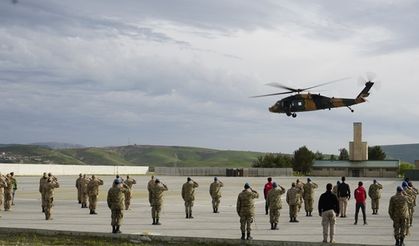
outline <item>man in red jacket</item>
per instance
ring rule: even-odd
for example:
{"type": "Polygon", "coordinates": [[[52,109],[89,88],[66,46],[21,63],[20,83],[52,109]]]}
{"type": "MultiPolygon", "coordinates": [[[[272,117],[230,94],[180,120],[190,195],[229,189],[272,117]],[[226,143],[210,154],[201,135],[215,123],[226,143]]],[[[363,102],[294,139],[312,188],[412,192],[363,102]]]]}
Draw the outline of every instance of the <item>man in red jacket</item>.
{"type": "Polygon", "coordinates": [[[265,206],[265,214],[268,215],[268,209],[269,207],[267,199],[269,191],[273,188],[272,178],[270,177],[268,177],[267,180],[268,182],[265,184],[264,189],[265,206]]]}
{"type": "Polygon", "coordinates": [[[354,195],[356,202],[355,223],[354,221],[355,226],[356,225],[358,220],[358,215],[360,207],[361,209],[363,214],[363,218],[364,224],[365,226],[367,224],[366,219],[366,215],[365,211],[366,201],[367,196],[365,188],[363,186],[363,182],[360,181],[358,184],[358,188],[354,190],[354,195]]]}

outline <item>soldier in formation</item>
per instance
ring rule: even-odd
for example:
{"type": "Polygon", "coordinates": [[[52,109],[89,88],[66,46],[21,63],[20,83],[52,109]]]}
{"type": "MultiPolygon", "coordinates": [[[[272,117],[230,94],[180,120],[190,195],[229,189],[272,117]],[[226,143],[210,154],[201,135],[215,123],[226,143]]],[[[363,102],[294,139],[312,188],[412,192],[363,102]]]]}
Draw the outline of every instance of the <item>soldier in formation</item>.
{"type": "Polygon", "coordinates": [[[5,178],[5,184],[6,184],[4,188],[4,209],[5,211],[9,211],[11,207],[12,200],[13,180],[10,174],[7,174],[5,178]]]}
{"type": "MultiPolygon", "coordinates": [[[[415,201],[417,193],[415,190],[409,187],[408,182],[404,181],[402,184],[402,188],[404,191],[404,193],[408,199],[408,215],[409,213],[408,220],[408,228],[412,226],[414,209],[415,205],[415,201]]],[[[408,231],[409,233],[409,230],[408,231]]]]}
{"type": "Polygon", "coordinates": [[[393,221],[394,235],[396,241],[395,245],[400,246],[404,245],[404,239],[407,234],[408,230],[409,211],[408,202],[408,197],[403,194],[403,190],[400,186],[397,187],[397,191],[396,195],[395,195],[390,198],[388,212],[390,217],[393,221]]]}
{"type": "Polygon", "coordinates": [[[265,214],[268,215],[268,211],[269,207],[267,200],[269,191],[273,188],[272,179],[273,178],[269,177],[267,179],[268,182],[264,185],[263,193],[264,191],[265,207],[265,214]]]}
{"type": "Polygon", "coordinates": [[[149,199],[150,207],[152,202],[151,199],[151,190],[152,188],[155,184],[155,179],[154,175],[152,175],[150,180],[149,181],[147,185],[147,189],[149,194],[149,199]]]}
{"type": "Polygon", "coordinates": [[[111,219],[112,233],[121,233],[120,228],[120,227],[122,223],[123,216],[123,212],[125,205],[125,200],[124,202],[125,197],[124,193],[128,192],[128,188],[127,187],[122,185],[122,183],[120,179],[115,179],[111,188],[109,189],[107,197],[107,204],[111,211],[111,219]]]}
{"type": "Polygon", "coordinates": [[[369,186],[368,195],[371,199],[371,207],[373,211],[372,215],[377,215],[378,213],[379,205],[379,201],[381,197],[381,191],[383,188],[383,186],[374,179],[372,184],[369,186]]]}
{"type": "Polygon", "coordinates": [[[307,178],[307,182],[303,187],[303,194],[304,202],[305,206],[306,216],[312,216],[313,207],[314,199],[314,190],[318,188],[318,186],[316,183],[312,182],[310,178],[307,178]]]}
{"type": "Polygon", "coordinates": [[[184,200],[185,204],[185,208],[186,218],[192,219],[193,218],[192,213],[192,209],[195,198],[195,190],[198,186],[199,187],[198,183],[194,181],[189,177],[187,178],[187,182],[183,184],[182,188],[182,192],[181,192],[183,200],[184,200]]]}
{"type": "Polygon", "coordinates": [[[46,220],[50,220],[51,218],[51,214],[53,205],[54,189],[59,187],[58,179],[53,176],[52,176],[48,178],[46,183],[44,185],[43,191],[45,192],[44,197],[45,201],[43,202],[45,205],[44,214],[45,212],[45,218],[46,220]]]}
{"type": "Polygon", "coordinates": [[[129,177],[131,176],[127,175],[126,180],[125,178],[124,183],[129,189],[130,190],[126,193],[125,194],[125,209],[128,210],[130,206],[132,195],[133,192],[132,191],[133,185],[136,184],[136,180],[129,177]]]}
{"type": "Polygon", "coordinates": [[[303,191],[295,185],[297,184],[293,182],[291,188],[287,191],[286,198],[286,202],[288,203],[289,207],[289,211],[290,221],[288,222],[299,222],[297,219],[298,206],[300,205],[301,201],[300,197],[301,197],[303,191]]]}
{"type": "Polygon", "coordinates": [[[88,193],[89,199],[89,204],[90,214],[97,214],[96,211],[97,199],[99,192],[99,186],[104,184],[103,180],[100,179],[95,177],[93,174],[87,186],[88,193]]]}
{"type": "Polygon", "coordinates": [[[2,204],[3,206],[4,194],[4,189],[6,186],[5,179],[4,181],[5,176],[1,174],[0,175],[0,211],[1,209],[2,204]]]}
{"type": "Polygon", "coordinates": [[[221,187],[225,186],[224,185],[217,177],[214,177],[214,182],[210,184],[209,191],[212,201],[213,213],[219,213],[218,209],[219,209],[220,200],[221,196],[221,187]]]}
{"type": "Polygon", "coordinates": [[[339,205],[340,217],[347,217],[346,213],[348,200],[350,199],[351,195],[349,184],[345,183],[346,178],[343,176],[341,179],[342,183],[338,186],[337,191],[339,201],[339,205]]]}
{"type": "Polygon", "coordinates": [[[78,203],[81,204],[82,197],[81,182],[83,178],[82,175],[82,173],[80,173],[78,178],[76,180],[75,186],[77,190],[77,195],[78,203]]]}
{"type": "Polygon", "coordinates": [[[152,225],[162,225],[159,221],[160,217],[160,214],[163,202],[163,192],[168,190],[167,186],[158,179],[156,179],[154,184],[151,188],[150,194],[151,198],[151,208],[152,206],[151,212],[153,221],[152,225]]]}
{"type": "Polygon", "coordinates": [[[297,205],[298,211],[296,212],[300,212],[302,205],[304,201],[303,197],[304,191],[304,186],[305,184],[298,179],[296,181],[296,186],[299,190],[300,188],[301,193],[298,194],[299,198],[298,196],[299,201],[298,206],[297,205]]]}
{"type": "Polygon", "coordinates": [[[48,176],[46,172],[44,172],[42,177],[40,178],[39,185],[39,191],[41,194],[41,203],[42,211],[44,214],[46,205],[45,203],[46,199],[45,198],[45,193],[44,189],[45,185],[48,181],[48,176]]]}
{"type": "Polygon", "coordinates": [[[241,230],[241,235],[242,233],[241,239],[245,241],[245,234],[247,231],[247,240],[249,240],[253,239],[251,236],[251,224],[252,224],[254,220],[255,210],[254,199],[258,198],[259,196],[260,195],[256,191],[252,189],[248,183],[247,182],[244,186],[244,190],[238,195],[236,207],[237,212],[240,218],[241,230]]]}
{"type": "Polygon", "coordinates": [[[88,184],[90,180],[90,179],[86,177],[86,174],[84,174],[82,178],[80,183],[81,195],[81,208],[87,208],[88,190],[88,184]]]}
{"type": "Polygon", "coordinates": [[[339,204],[337,196],[332,191],[332,184],[328,183],[326,186],[326,192],[321,195],[319,199],[318,206],[319,215],[322,217],[323,237],[323,243],[327,243],[328,235],[330,236],[330,243],[334,243],[335,225],[336,219],[336,215],[339,214],[339,204]],[[330,228],[330,233],[328,232],[330,228]]]}
{"type": "Polygon", "coordinates": [[[271,225],[271,230],[278,230],[278,225],[280,213],[280,211],[282,208],[281,195],[285,193],[285,188],[279,185],[278,186],[276,182],[273,182],[272,187],[268,194],[267,199],[268,204],[269,208],[270,221],[271,225]]]}
{"type": "Polygon", "coordinates": [[[14,172],[12,172],[11,171],[10,176],[12,180],[12,184],[13,188],[12,193],[12,201],[11,205],[15,205],[14,200],[16,192],[17,188],[18,190],[17,181],[14,175],[14,172]]]}

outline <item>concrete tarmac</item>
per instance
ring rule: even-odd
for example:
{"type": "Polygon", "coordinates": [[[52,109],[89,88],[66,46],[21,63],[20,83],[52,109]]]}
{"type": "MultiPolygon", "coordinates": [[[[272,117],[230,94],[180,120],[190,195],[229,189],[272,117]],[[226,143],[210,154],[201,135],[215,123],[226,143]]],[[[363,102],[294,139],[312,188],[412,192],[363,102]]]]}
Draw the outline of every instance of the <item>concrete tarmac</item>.
{"type": "MultiPolygon", "coordinates": [[[[253,226],[252,236],[257,240],[299,241],[306,242],[322,242],[321,218],[318,214],[317,207],[318,198],[324,191],[327,183],[335,184],[339,178],[313,177],[312,180],[319,185],[315,195],[313,217],[306,217],[303,206],[298,216],[299,223],[289,223],[289,213],[288,206],[285,201],[285,193],[282,197],[283,205],[277,231],[270,231],[269,216],[265,214],[264,208],[263,187],[266,182],[266,178],[246,177],[219,177],[225,186],[222,190],[220,213],[216,214],[212,213],[211,200],[209,193],[209,184],[213,181],[213,177],[191,177],[200,184],[196,192],[196,198],[193,210],[194,219],[185,219],[184,203],[181,197],[181,186],[186,181],[186,177],[163,176],[158,178],[168,186],[169,190],[164,195],[164,204],[160,220],[161,226],[152,225],[151,212],[146,188],[150,176],[132,176],[136,181],[131,208],[124,213],[124,221],[121,229],[123,233],[174,236],[220,238],[235,239],[241,237],[239,218],[236,212],[236,203],[238,194],[243,188],[244,183],[248,182],[261,195],[256,201],[256,214],[253,226]]],[[[81,209],[77,201],[77,194],[75,186],[76,176],[59,176],[58,179],[61,187],[55,190],[54,206],[52,214],[53,220],[46,221],[41,209],[40,195],[38,191],[40,177],[17,177],[18,187],[16,194],[15,205],[10,212],[0,211],[0,227],[44,229],[76,231],[105,232],[111,232],[110,219],[110,211],[106,203],[106,195],[115,177],[107,176],[98,177],[104,179],[105,185],[101,186],[97,211],[99,215],[89,215],[89,209],[81,209]]],[[[395,193],[397,185],[401,184],[401,179],[376,179],[384,186],[378,215],[373,215],[370,206],[370,199],[367,199],[367,219],[368,225],[363,225],[361,212],[359,216],[358,225],[354,225],[355,202],[353,198],[348,201],[348,218],[337,218],[336,233],[335,239],[337,243],[345,243],[379,245],[394,245],[392,222],[387,213],[389,198],[395,193]]],[[[419,245],[419,236],[416,229],[418,217],[415,212],[411,235],[407,237],[405,241],[407,245],[419,245]]],[[[348,178],[347,182],[351,188],[351,193],[357,186],[358,181],[363,181],[367,191],[374,178],[348,178]]],[[[273,177],[273,180],[288,189],[298,177],[273,177]]],[[[306,182],[306,177],[299,177],[301,181],[306,182]]],[[[414,181],[416,188],[419,183],[414,181]]]]}

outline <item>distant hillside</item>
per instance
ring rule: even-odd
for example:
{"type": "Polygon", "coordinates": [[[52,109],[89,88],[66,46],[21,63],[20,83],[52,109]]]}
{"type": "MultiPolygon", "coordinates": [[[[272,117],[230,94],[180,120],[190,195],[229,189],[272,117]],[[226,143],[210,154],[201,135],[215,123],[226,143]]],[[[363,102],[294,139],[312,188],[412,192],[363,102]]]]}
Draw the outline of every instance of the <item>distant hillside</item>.
{"type": "Polygon", "coordinates": [[[52,149],[49,147],[45,147],[34,145],[7,145],[5,146],[0,146],[0,162],[23,163],[49,163],[93,165],[136,165],[182,167],[192,166],[221,167],[250,167],[253,160],[265,153],[257,152],[220,150],[201,148],[188,147],[168,146],[131,145],[127,146],[95,148],[52,149]]]}
{"type": "Polygon", "coordinates": [[[85,146],[78,144],[65,143],[55,142],[43,142],[39,143],[32,143],[29,145],[35,145],[44,147],[48,147],[52,149],[61,149],[78,148],[85,148],[85,146]]]}
{"type": "Polygon", "coordinates": [[[419,160],[419,144],[401,144],[399,145],[382,145],[381,147],[386,154],[387,155],[387,159],[398,159],[406,162],[413,163],[414,163],[415,160],[419,160]]]}

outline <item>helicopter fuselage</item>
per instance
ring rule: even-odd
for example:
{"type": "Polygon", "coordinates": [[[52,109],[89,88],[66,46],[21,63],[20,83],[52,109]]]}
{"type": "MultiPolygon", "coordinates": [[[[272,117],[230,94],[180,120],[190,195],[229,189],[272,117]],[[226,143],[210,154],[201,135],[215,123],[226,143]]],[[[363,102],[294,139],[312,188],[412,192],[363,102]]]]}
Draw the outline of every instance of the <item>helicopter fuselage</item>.
{"type": "Polygon", "coordinates": [[[298,94],[287,97],[278,101],[272,106],[269,109],[270,112],[275,113],[284,113],[290,115],[296,112],[311,111],[324,109],[328,109],[340,107],[349,107],[352,105],[364,102],[366,101],[362,98],[355,98],[357,99],[349,98],[340,98],[328,97],[317,94],[312,94],[308,93],[306,94],[298,94]]]}

